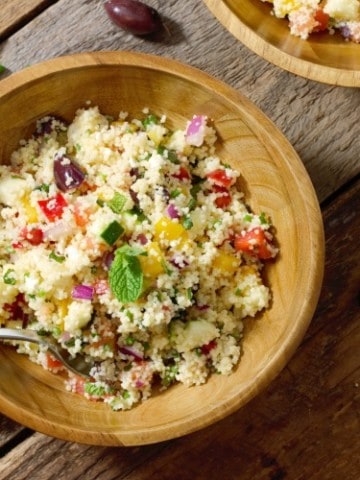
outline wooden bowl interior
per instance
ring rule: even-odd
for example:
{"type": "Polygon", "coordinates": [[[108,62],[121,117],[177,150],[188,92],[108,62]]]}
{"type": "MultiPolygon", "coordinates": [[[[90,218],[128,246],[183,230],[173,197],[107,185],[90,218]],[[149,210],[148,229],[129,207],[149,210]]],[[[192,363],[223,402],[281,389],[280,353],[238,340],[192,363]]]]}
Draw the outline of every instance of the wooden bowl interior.
{"type": "Polygon", "coordinates": [[[5,346],[0,347],[0,403],[3,413],[32,428],[64,439],[93,444],[114,445],[130,445],[156,442],[191,432],[215,421],[234,411],[256,394],[281,370],[300,341],[314,312],[321,284],[323,263],[323,233],[318,204],[308,177],[300,161],[289,144],[266,117],[244,98],[226,86],[193,69],[153,58],[139,60],[136,54],[118,55],[109,53],[58,60],[43,71],[34,67],[16,76],[16,88],[11,87],[9,79],[0,83],[0,153],[2,162],[8,162],[11,151],[15,149],[20,139],[30,134],[37,118],[52,113],[71,120],[76,110],[89,100],[107,114],[116,115],[122,110],[138,117],[145,106],[155,113],[167,115],[170,125],[181,127],[197,112],[211,117],[219,136],[218,150],[224,161],[240,169],[242,187],[246,193],[246,200],[252,208],[269,213],[276,228],[276,236],[281,252],[278,259],[267,267],[265,275],[273,293],[272,307],[258,318],[247,321],[241,362],[232,376],[212,376],[207,384],[194,388],[176,386],[151,398],[130,411],[114,413],[105,405],[88,401],[77,395],[66,392],[62,378],[45,371],[5,346]],[[78,67],[79,59],[86,65],[78,67]]]}
{"type": "Polygon", "coordinates": [[[290,34],[287,20],[277,18],[271,14],[272,6],[268,3],[264,3],[258,0],[204,0],[208,7],[226,28],[236,37],[262,57],[275,64],[292,72],[309,78],[327,83],[335,83],[352,86],[360,86],[360,64],[359,45],[344,40],[339,33],[332,35],[325,33],[314,34],[306,41],[290,34]]]}

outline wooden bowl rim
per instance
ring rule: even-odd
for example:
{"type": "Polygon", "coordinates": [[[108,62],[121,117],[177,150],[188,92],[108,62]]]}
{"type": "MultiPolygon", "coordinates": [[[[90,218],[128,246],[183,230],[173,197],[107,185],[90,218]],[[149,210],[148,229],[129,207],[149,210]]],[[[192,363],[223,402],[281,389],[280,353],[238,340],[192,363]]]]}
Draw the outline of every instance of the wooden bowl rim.
{"type": "Polygon", "coordinates": [[[92,52],[76,54],[55,58],[29,67],[0,81],[0,100],[30,82],[35,81],[47,76],[61,73],[64,69],[68,71],[97,66],[128,66],[159,71],[202,85],[209,90],[213,90],[235,106],[251,119],[256,115],[261,117],[262,125],[258,134],[277,149],[282,148],[286,151],[284,159],[298,187],[306,214],[311,218],[309,229],[309,246],[314,244],[319,247],[310,253],[312,269],[304,273],[308,279],[308,300],[300,310],[285,341],[258,376],[253,381],[240,401],[235,398],[228,399],[223,405],[208,405],[196,419],[180,419],[171,424],[161,425],[144,430],[127,432],[121,431],[104,432],[56,423],[14,404],[0,392],[0,408],[1,412],[18,422],[43,433],[65,440],[94,445],[122,446],[143,445],[171,439],[187,434],[205,427],[234,412],[267,386],[284,367],[300,343],[311,320],[318,302],[324,271],[324,235],[321,212],[313,186],[304,166],[294,149],[274,124],[249,100],[226,84],[195,68],[164,57],[132,52],[92,52]]]}
{"type": "Polygon", "coordinates": [[[258,55],[269,62],[289,72],[311,80],[326,84],[347,87],[360,87],[360,70],[338,68],[322,65],[291,55],[268,42],[253,30],[246,25],[227,4],[225,0],[203,0],[210,11],[229,32],[251,50],[258,55]]]}

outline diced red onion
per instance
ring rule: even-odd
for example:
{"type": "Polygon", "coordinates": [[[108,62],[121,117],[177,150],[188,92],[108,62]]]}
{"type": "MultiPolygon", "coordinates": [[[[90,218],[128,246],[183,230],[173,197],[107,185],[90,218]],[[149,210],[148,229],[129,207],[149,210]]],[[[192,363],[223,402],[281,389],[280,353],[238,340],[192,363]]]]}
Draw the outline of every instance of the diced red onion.
{"type": "Polygon", "coordinates": [[[194,115],[193,119],[188,123],[186,131],[186,142],[191,145],[198,147],[200,147],[203,143],[205,135],[205,129],[207,117],[203,115],[194,115]]]}
{"type": "Polygon", "coordinates": [[[143,234],[139,234],[136,238],[138,242],[142,245],[146,245],[148,242],[148,241],[147,237],[143,234]]]}
{"type": "Polygon", "coordinates": [[[126,355],[129,355],[133,357],[134,359],[139,360],[143,360],[143,355],[137,350],[132,347],[127,346],[123,346],[119,348],[120,352],[126,355]]]}
{"type": "Polygon", "coordinates": [[[141,388],[145,386],[143,385],[145,385],[143,381],[140,380],[136,380],[135,384],[136,388],[141,388]]]}
{"type": "Polygon", "coordinates": [[[138,197],[137,192],[136,192],[130,188],[129,191],[129,193],[135,205],[139,205],[139,201],[138,197]]]}
{"type": "Polygon", "coordinates": [[[72,234],[73,232],[73,228],[68,222],[62,221],[60,221],[50,226],[51,227],[43,231],[45,241],[46,240],[53,241],[58,241],[72,234]]]}
{"type": "Polygon", "coordinates": [[[56,155],[54,161],[54,177],[56,185],[62,192],[66,192],[78,188],[82,184],[85,178],[85,173],[81,169],[78,164],[71,159],[65,155],[56,155]]]}
{"type": "Polygon", "coordinates": [[[176,219],[180,218],[180,215],[177,208],[176,208],[174,204],[170,203],[167,208],[167,213],[171,219],[176,219]]]}
{"type": "Polygon", "coordinates": [[[102,262],[104,267],[106,270],[110,270],[110,268],[115,257],[115,256],[114,252],[110,251],[109,251],[104,254],[102,262]]]}
{"type": "Polygon", "coordinates": [[[77,299],[88,300],[92,300],[93,298],[94,293],[94,289],[92,286],[84,285],[77,285],[73,287],[72,292],[72,298],[77,299]]]}
{"type": "Polygon", "coordinates": [[[180,269],[184,268],[190,264],[184,259],[172,258],[169,262],[177,268],[180,269]]]}
{"type": "Polygon", "coordinates": [[[71,338],[71,334],[69,332],[65,331],[61,334],[61,335],[59,339],[61,343],[62,342],[66,342],[70,340],[71,338]]]}
{"type": "Polygon", "coordinates": [[[209,305],[196,305],[196,308],[201,311],[207,310],[209,307],[209,305]]]}

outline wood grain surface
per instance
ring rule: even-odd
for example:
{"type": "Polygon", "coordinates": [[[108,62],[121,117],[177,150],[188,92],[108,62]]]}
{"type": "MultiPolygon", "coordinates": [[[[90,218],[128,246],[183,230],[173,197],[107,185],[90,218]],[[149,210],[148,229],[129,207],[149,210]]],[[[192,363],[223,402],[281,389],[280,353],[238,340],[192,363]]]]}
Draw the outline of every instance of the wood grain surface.
{"type": "Polygon", "coordinates": [[[354,248],[354,238],[360,237],[360,218],[356,213],[360,208],[360,180],[357,180],[345,194],[323,207],[328,252],[323,289],[317,311],[306,337],[289,365],[266,391],[233,415],[204,430],[179,439],[150,446],[121,449],[88,446],[56,440],[38,433],[33,434],[0,460],[0,480],[49,480],[55,478],[62,480],[76,479],[97,480],[123,479],[132,480],[150,480],[156,477],[165,480],[183,479],[270,480],[340,480],[357,480],[360,469],[359,447],[360,443],[360,360],[358,354],[360,335],[360,320],[359,297],[360,272],[352,267],[360,261],[359,249],[354,248]]]}
{"type": "MultiPolygon", "coordinates": [[[[0,42],[0,63],[6,66],[9,74],[39,61],[63,54],[99,50],[135,50],[177,59],[199,68],[226,82],[247,96],[268,115],[285,134],[299,154],[313,182],[322,207],[325,224],[327,261],[323,288],[316,314],[305,338],[289,365],[265,392],[233,415],[204,430],[176,440],[139,448],[102,448],[62,442],[27,429],[0,415],[0,479],[62,480],[172,479],[287,480],[359,480],[360,422],[360,369],[358,352],[360,343],[359,256],[358,242],[359,236],[360,161],[358,153],[360,144],[360,125],[357,114],[360,104],[360,89],[328,86],[298,77],[276,67],[252,52],[228,32],[200,0],[145,0],[161,12],[171,34],[155,42],[134,37],[118,29],[103,13],[102,0],[59,0],[41,13],[10,26],[5,41],[0,42]]],[[[2,0],[1,6],[28,6],[31,0],[2,0]]]]}
{"type": "Polygon", "coordinates": [[[59,55],[92,50],[132,50],[161,55],[179,60],[201,69],[228,83],[247,96],[273,120],[299,153],[311,177],[320,200],[325,198],[360,172],[360,163],[357,159],[360,140],[360,124],[357,113],[360,103],[360,90],[324,85],[292,75],[272,65],[251,52],[230,34],[214,17],[202,1],[192,0],[168,0],[164,2],[157,0],[149,0],[147,4],[152,5],[162,13],[171,35],[157,41],[150,41],[127,34],[110,22],[103,9],[101,0],[60,0],[0,45],[0,62],[11,71],[16,71],[30,64],[59,55]]]}
{"type": "Polygon", "coordinates": [[[0,28],[0,39],[8,35],[17,28],[24,24],[41,11],[56,0],[2,0],[1,5],[0,28]]]}

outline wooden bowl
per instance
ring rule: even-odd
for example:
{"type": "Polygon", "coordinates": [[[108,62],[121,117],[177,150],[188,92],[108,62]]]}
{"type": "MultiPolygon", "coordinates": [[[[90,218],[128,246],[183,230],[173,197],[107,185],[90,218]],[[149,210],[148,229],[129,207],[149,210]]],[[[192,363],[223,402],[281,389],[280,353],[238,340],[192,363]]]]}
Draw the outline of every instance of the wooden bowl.
{"type": "Polygon", "coordinates": [[[284,69],[309,79],[334,85],[360,87],[360,45],[346,41],[338,34],[332,35],[325,33],[313,34],[310,39],[305,41],[290,34],[287,20],[277,18],[270,13],[272,8],[271,4],[264,3],[259,0],[203,0],[210,10],[226,28],[245,45],[263,58],[284,69]]]}
{"type": "Polygon", "coordinates": [[[324,254],[322,219],[315,193],[302,163],[289,143],[271,122],[248,100],[226,85],[197,70],[168,59],[126,52],[101,52],[75,55],[52,60],[28,68],[0,82],[0,158],[5,163],[20,140],[32,132],[36,119],[50,113],[72,120],[75,110],[90,100],[104,112],[113,115],[123,110],[139,116],[144,106],[159,114],[167,113],[170,125],[184,127],[186,120],[196,113],[205,114],[212,118],[219,137],[218,152],[224,161],[240,169],[247,201],[254,210],[267,212],[272,218],[281,252],[277,260],[266,268],[266,279],[273,293],[272,307],[255,319],[247,321],[241,361],[231,376],[214,375],[204,386],[188,388],[178,385],[156,395],[129,411],[115,412],[102,403],[91,402],[80,396],[66,391],[62,377],[51,374],[5,346],[0,346],[0,408],[2,413],[31,428],[58,438],[84,443],[102,445],[139,445],[157,442],[183,435],[204,427],[228,415],[246,403],[268,384],[283,368],[303,337],[316,307],[323,274],[324,254]]]}

